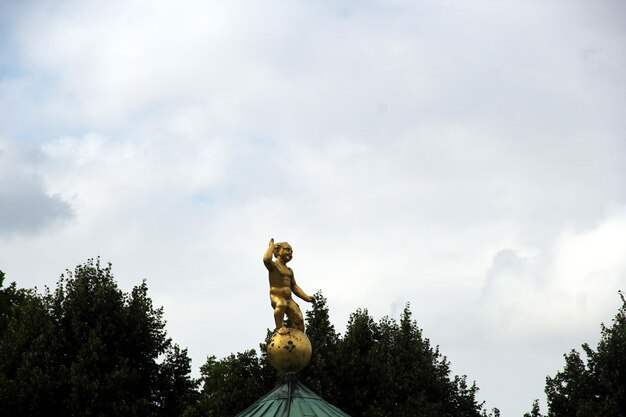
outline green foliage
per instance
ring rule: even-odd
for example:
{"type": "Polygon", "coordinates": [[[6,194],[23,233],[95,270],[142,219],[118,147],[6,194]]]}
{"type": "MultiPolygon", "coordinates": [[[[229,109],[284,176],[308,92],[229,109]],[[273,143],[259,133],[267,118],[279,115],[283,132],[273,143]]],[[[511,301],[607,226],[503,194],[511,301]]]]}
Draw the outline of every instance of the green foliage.
{"type": "Polygon", "coordinates": [[[306,320],[307,324],[306,331],[313,347],[312,356],[309,365],[298,374],[301,380],[306,381],[306,385],[323,398],[334,404],[339,400],[340,391],[337,385],[339,368],[339,337],[330,321],[326,298],[319,291],[315,296],[315,300],[310,310],[306,312],[306,320]]]}
{"type": "Polygon", "coordinates": [[[46,414],[40,404],[50,398],[48,405],[54,407],[57,401],[55,397],[60,388],[56,376],[46,371],[54,367],[54,358],[48,353],[50,337],[54,335],[54,329],[42,299],[32,290],[17,289],[15,282],[2,289],[4,274],[0,272],[0,415],[38,416],[46,414]]]}
{"type": "Polygon", "coordinates": [[[255,350],[248,350],[242,353],[232,354],[226,358],[218,361],[215,356],[211,356],[201,368],[201,379],[203,383],[200,400],[198,407],[201,415],[210,416],[233,416],[255,401],[270,390],[276,383],[276,374],[257,355],[255,350]]]}
{"type": "Polygon", "coordinates": [[[536,399],[533,402],[532,407],[530,412],[524,414],[524,417],[542,417],[541,413],[540,412],[539,401],[540,400],[536,399]]]}
{"type": "Polygon", "coordinates": [[[195,400],[195,382],[189,378],[190,362],[186,350],[179,349],[166,335],[162,309],[154,309],[145,281],[127,294],[119,290],[111,272],[111,266],[102,267],[99,261],[91,260],[60,278],[55,291],[47,291],[42,297],[30,291],[15,290],[14,284],[1,292],[2,310],[1,317],[9,316],[5,330],[0,334],[0,415],[38,416],[42,415],[87,416],[180,416],[195,400]]]}
{"type": "MultiPolygon", "coordinates": [[[[367,417],[458,416],[486,416],[483,406],[476,401],[476,384],[468,385],[465,377],[451,376],[449,361],[439,353],[438,348],[433,348],[412,319],[408,304],[398,322],[386,316],[376,323],[367,310],[359,309],[350,316],[345,335],[338,335],[330,321],[326,299],[319,292],[311,309],[306,313],[307,333],[313,345],[313,355],[309,364],[297,377],[325,399],[350,415],[367,417]]],[[[253,350],[218,360],[211,356],[202,368],[201,414],[212,417],[230,417],[236,415],[268,391],[278,382],[276,372],[271,369],[263,355],[259,358],[253,350]]],[[[494,409],[496,417],[500,413],[494,409]]]]}
{"type": "Polygon", "coordinates": [[[338,405],[350,415],[378,417],[387,416],[480,416],[482,411],[482,404],[478,404],[475,398],[477,390],[475,385],[468,386],[465,377],[452,377],[448,360],[439,353],[438,348],[433,348],[412,319],[408,304],[403,312],[399,323],[385,316],[377,324],[366,310],[358,310],[351,315],[344,338],[339,342],[340,358],[339,377],[343,378],[344,383],[338,384],[341,390],[338,398],[343,399],[338,405]]]}
{"type": "Polygon", "coordinates": [[[579,352],[573,350],[565,355],[565,367],[554,376],[546,379],[546,392],[548,404],[548,417],[626,417],[626,301],[620,291],[622,305],[614,319],[611,328],[601,324],[601,339],[595,351],[587,344],[582,345],[586,358],[582,358],[579,352]]]}

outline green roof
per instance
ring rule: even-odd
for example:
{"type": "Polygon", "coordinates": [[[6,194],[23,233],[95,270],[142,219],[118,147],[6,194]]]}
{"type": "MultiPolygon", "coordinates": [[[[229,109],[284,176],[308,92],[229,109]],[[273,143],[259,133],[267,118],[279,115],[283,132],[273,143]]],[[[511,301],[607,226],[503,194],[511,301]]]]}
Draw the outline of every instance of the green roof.
{"type": "Polygon", "coordinates": [[[283,384],[278,386],[238,415],[236,417],[351,417],[336,407],[328,403],[307,387],[299,382],[294,376],[288,376],[283,384]]]}

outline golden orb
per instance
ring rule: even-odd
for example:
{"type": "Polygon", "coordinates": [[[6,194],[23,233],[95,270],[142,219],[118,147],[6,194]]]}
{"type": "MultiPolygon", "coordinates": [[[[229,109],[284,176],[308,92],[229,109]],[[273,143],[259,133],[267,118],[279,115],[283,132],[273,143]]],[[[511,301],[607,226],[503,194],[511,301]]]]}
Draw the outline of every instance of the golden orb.
{"type": "Polygon", "coordinates": [[[267,351],[268,359],[271,365],[280,371],[286,373],[294,373],[299,371],[307,365],[311,357],[312,351],[311,343],[306,334],[299,330],[294,328],[283,328],[275,332],[272,336],[267,346],[267,351]]]}

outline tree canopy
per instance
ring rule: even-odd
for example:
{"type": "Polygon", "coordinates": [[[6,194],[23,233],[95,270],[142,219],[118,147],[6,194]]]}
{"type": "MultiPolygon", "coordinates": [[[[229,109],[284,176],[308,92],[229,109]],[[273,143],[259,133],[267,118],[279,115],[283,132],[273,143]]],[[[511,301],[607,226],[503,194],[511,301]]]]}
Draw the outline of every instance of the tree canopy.
{"type": "Polygon", "coordinates": [[[610,327],[601,324],[601,338],[595,350],[586,343],[582,345],[584,357],[577,351],[573,350],[564,355],[565,361],[564,369],[560,371],[553,377],[547,377],[545,390],[548,404],[548,417],[626,417],[626,301],[623,294],[619,292],[622,304],[612,322],[610,327]]]}
{"type": "MultiPolygon", "coordinates": [[[[162,309],[153,307],[145,281],[126,294],[118,288],[111,271],[111,265],[102,266],[99,260],[91,260],[62,276],[53,291],[47,290],[42,296],[31,290],[17,289],[14,283],[7,287],[0,287],[0,415],[13,416],[180,416],[195,400],[195,382],[190,377],[190,361],[185,350],[178,347],[167,337],[162,309]]],[[[0,274],[0,286],[5,275],[0,274]]]]}

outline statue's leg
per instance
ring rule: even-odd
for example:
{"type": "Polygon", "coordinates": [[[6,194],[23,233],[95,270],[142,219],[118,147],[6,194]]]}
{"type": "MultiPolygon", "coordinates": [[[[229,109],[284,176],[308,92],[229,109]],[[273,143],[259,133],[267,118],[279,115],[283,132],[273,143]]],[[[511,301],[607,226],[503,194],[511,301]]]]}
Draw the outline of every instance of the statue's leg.
{"type": "Polygon", "coordinates": [[[284,325],[284,319],[285,313],[288,308],[288,302],[284,298],[271,295],[271,304],[274,309],[274,316],[276,328],[277,330],[282,328],[284,325]]]}
{"type": "Polygon", "coordinates": [[[303,315],[298,305],[295,301],[291,300],[287,303],[289,304],[286,313],[287,315],[293,323],[295,328],[303,332],[305,332],[303,315]]]}

